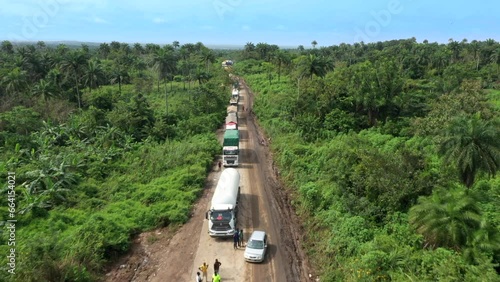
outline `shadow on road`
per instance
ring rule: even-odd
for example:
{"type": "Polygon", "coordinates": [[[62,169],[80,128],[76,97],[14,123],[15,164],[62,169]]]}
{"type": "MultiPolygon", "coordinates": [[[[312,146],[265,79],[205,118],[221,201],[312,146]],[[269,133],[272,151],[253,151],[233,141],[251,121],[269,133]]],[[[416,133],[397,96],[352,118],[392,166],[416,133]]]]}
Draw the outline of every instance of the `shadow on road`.
{"type": "Polygon", "coordinates": [[[242,162],[243,164],[248,163],[246,164],[258,163],[258,158],[256,153],[254,149],[242,148],[240,150],[240,155],[242,159],[242,162]]]}
{"type": "Polygon", "coordinates": [[[238,228],[243,228],[245,236],[244,235],[244,240],[249,238],[246,236],[250,236],[252,230],[254,226],[259,226],[254,224],[256,223],[259,224],[260,222],[259,218],[252,215],[252,206],[258,205],[258,196],[251,194],[246,194],[241,193],[239,200],[240,206],[238,214],[238,228]]]}

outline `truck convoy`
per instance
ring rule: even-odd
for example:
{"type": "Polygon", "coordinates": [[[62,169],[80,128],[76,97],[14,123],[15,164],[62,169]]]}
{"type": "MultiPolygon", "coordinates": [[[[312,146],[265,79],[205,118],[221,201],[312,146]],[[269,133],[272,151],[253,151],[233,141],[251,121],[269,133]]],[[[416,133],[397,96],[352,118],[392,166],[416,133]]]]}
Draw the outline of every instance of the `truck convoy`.
{"type": "Polygon", "coordinates": [[[239,130],[235,129],[225,130],[223,142],[223,152],[222,157],[224,166],[238,166],[239,162],[239,130]]]}
{"type": "Polygon", "coordinates": [[[233,236],[236,226],[238,206],[238,200],[240,192],[240,185],[239,187],[240,176],[239,172],[233,168],[227,168],[222,172],[215,190],[213,196],[210,209],[206,214],[206,218],[208,221],[208,232],[211,237],[228,237],[233,236]]]}

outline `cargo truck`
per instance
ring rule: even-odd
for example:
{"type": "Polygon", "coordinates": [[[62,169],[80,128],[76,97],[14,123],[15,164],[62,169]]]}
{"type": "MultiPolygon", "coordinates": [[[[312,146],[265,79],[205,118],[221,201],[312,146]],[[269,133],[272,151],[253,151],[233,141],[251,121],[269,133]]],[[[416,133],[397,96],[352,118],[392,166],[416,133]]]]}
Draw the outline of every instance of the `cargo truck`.
{"type": "Polygon", "coordinates": [[[206,218],[208,221],[208,232],[211,237],[229,237],[233,236],[236,227],[238,206],[238,201],[240,193],[240,188],[239,184],[240,180],[240,174],[235,168],[227,168],[222,172],[212,198],[210,209],[206,214],[206,218]]]}
{"type": "Polygon", "coordinates": [[[229,113],[226,118],[225,125],[225,129],[228,130],[234,129],[238,129],[238,120],[237,113],[229,113]]]}
{"type": "Polygon", "coordinates": [[[232,92],[232,98],[237,100],[238,102],[239,98],[239,90],[237,89],[233,89],[232,92]]]}
{"type": "Polygon", "coordinates": [[[237,105],[238,103],[238,99],[236,98],[231,97],[230,100],[230,105],[237,105]]]}
{"type": "Polygon", "coordinates": [[[224,134],[223,145],[223,152],[222,154],[223,164],[225,167],[230,166],[239,166],[239,130],[235,129],[230,130],[226,130],[224,134]]]}
{"type": "Polygon", "coordinates": [[[231,105],[227,107],[227,112],[228,114],[232,113],[236,113],[237,114],[238,109],[237,105],[231,105]]]}

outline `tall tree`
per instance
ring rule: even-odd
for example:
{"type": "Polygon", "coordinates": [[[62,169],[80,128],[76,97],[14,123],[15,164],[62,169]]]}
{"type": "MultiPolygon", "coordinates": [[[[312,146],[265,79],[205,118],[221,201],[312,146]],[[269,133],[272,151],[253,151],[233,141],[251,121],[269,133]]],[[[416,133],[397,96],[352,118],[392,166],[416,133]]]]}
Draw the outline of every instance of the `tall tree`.
{"type": "Polygon", "coordinates": [[[6,40],[2,41],[0,48],[1,51],[6,53],[6,54],[10,55],[14,54],[14,49],[13,45],[10,41],[6,40]]]}
{"type": "Polygon", "coordinates": [[[274,53],[273,60],[274,64],[277,66],[278,70],[278,81],[280,81],[281,74],[282,70],[282,66],[283,67],[290,65],[291,61],[291,59],[288,52],[286,52],[282,50],[278,50],[278,51],[274,53]]]}
{"type": "Polygon", "coordinates": [[[475,232],[479,230],[481,226],[481,214],[478,203],[478,199],[471,192],[459,187],[451,190],[440,189],[435,191],[431,196],[419,198],[418,204],[412,207],[409,212],[409,219],[410,223],[418,233],[424,236],[426,245],[431,248],[446,247],[454,249],[458,251],[470,244],[475,232]]]}
{"type": "Polygon", "coordinates": [[[85,70],[84,71],[83,80],[84,78],[84,84],[89,88],[89,92],[91,92],[93,88],[99,87],[100,83],[104,80],[104,72],[102,68],[102,66],[99,60],[94,59],[90,59],[87,64],[87,66],[85,70]]]}
{"type": "Polygon", "coordinates": [[[215,55],[211,49],[204,47],[200,53],[200,58],[201,62],[205,64],[206,72],[210,71],[209,70],[210,64],[213,64],[215,61],[216,60],[215,55]]]}
{"type": "Polygon", "coordinates": [[[174,54],[166,49],[165,48],[161,48],[154,53],[152,60],[152,66],[156,71],[158,75],[158,92],[160,91],[159,86],[160,88],[160,80],[166,81],[168,74],[172,72],[175,68],[175,63],[176,65],[174,54]]]}
{"type": "Polygon", "coordinates": [[[299,57],[295,60],[296,67],[299,72],[304,74],[311,79],[315,76],[323,78],[326,74],[332,67],[331,62],[327,58],[321,57],[311,54],[307,55],[309,56],[303,55],[299,57]]]}
{"type": "Polygon", "coordinates": [[[48,100],[57,96],[58,95],[57,90],[51,82],[44,79],[42,79],[32,88],[32,93],[35,97],[39,97],[43,99],[46,105],[47,106],[48,106],[47,101],[48,103],[48,100]]]}
{"type": "Polygon", "coordinates": [[[110,75],[109,80],[110,78],[110,83],[113,84],[118,83],[119,91],[120,95],[122,88],[122,84],[130,78],[129,74],[126,67],[119,63],[115,61],[111,66],[110,75]]]}
{"type": "Polygon", "coordinates": [[[452,121],[446,132],[444,141],[440,144],[440,153],[444,156],[446,163],[453,163],[457,168],[460,180],[466,187],[470,188],[474,183],[476,176],[479,171],[484,171],[493,176],[498,171],[500,163],[500,139],[498,135],[498,130],[500,127],[497,120],[492,120],[488,121],[481,119],[480,115],[476,114],[469,118],[464,116],[459,117],[452,121]]]}
{"type": "Polygon", "coordinates": [[[3,88],[7,94],[11,95],[15,95],[23,93],[28,87],[27,80],[27,76],[26,71],[21,70],[19,67],[17,67],[9,71],[1,78],[0,83],[3,88]]]}
{"type": "Polygon", "coordinates": [[[101,43],[98,49],[98,53],[100,54],[103,59],[106,59],[110,53],[111,52],[111,48],[110,48],[109,44],[105,43],[101,43]]]}
{"type": "Polygon", "coordinates": [[[87,64],[87,59],[84,53],[79,50],[75,50],[68,53],[65,57],[61,63],[61,68],[64,73],[66,78],[73,83],[76,91],[76,95],[78,103],[79,108],[81,108],[81,102],[80,89],[81,79],[84,72],[85,67],[87,64]]]}

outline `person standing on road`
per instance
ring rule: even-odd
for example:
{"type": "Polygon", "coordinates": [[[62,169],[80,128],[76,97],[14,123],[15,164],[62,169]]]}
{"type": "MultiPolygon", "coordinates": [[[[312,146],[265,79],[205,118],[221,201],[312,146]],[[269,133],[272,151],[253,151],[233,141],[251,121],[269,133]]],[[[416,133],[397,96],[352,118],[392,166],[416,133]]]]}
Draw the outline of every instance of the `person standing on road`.
{"type": "Polygon", "coordinates": [[[205,262],[203,262],[203,263],[199,268],[199,269],[202,273],[203,277],[205,280],[206,281],[208,281],[208,269],[209,265],[205,262]]]}
{"type": "Polygon", "coordinates": [[[212,278],[212,282],[221,282],[221,278],[218,272],[215,272],[212,278]]]}
{"type": "Polygon", "coordinates": [[[219,270],[221,263],[217,260],[219,259],[216,259],[214,265],[214,272],[217,273],[219,272],[219,270]]]}
{"type": "Polygon", "coordinates": [[[244,241],[243,236],[243,229],[240,229],[239,232],[239,247],[243,247],[243,239],[244,241]]]}
{"type": "Polygon", "coordinates": [[[196,277],[195,282],[202,282],[203,281],[200,275],[200,272],[197,272],[197,276],[196,277]]]}
{"type": "Polygon", "coordinates": [[[219,172],[221,170],[222,162],[220,161],[218,161],[218,166],[219,172]]]}
{"type": "Polygon", "coordinates": [[[236,229],[233,235],[234,247],[234,249],[237,249],[239,244],[239,233],[238,229],[236,229]]]}

